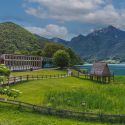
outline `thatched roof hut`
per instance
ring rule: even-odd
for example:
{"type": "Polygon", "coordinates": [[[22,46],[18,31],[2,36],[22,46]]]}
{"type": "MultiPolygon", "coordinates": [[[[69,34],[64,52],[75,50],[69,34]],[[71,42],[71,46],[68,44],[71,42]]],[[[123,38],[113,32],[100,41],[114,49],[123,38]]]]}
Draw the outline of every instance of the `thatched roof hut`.
{"type": "Polygon", "coordinates": [[[99,63],[94,63],[90,72],[90,75],[99,76],[106,77],[110,77],[111,75],[111,73],[107,64],[108,63],[101,62],[97,62],[99,63]]]}

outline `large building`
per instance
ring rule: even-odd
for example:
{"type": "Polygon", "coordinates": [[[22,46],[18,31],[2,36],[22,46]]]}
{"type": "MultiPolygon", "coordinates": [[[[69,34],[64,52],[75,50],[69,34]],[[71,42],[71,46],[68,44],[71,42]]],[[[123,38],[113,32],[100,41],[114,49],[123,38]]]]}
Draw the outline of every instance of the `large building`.
{"type": "Polygon", "coordinates": [[[15,71],[20,71],[34,69],[38,69],[42,68],[42,57],[38,56],[21,55],[11,54],[2,54],[0,57],[0,62],[1,64],[5,64],[10,70],[15,71]]]}

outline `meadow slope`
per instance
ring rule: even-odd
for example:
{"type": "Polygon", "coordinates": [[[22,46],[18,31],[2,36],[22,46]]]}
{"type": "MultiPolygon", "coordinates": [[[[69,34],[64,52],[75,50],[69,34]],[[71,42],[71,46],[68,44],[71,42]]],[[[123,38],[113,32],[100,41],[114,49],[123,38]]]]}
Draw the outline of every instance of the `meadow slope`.
{"type": "MultiPolygon", "coordinates": [[[[118,114],[125,114],[125,110],[124,108],[125,102],[124,97],[125,99],[125,77],[123,76],[116,76],[115,79],[114,83],[108,84],[99,84],[95,82],[89,80],[85,80],[83,77],[79,78],[71,77],[55,79],[50,79],[31,81],[19,83],[19,84],[12,86],[12,88],[18,89],[22,91],[22,95],[16,100],[19,100],[39,105],[50,106],[55,108],[72,110],[76,111],[93,112],[99,113],[118,114]]],[[[21,112],[16,108],[12,106],[6,106],[0,103],[0,120],[1,124],[6,125],[16,124],[23,125],[77,125],[102,125],[99,123],[87,123],[83,122],[64,119],[61,119],[56,117],[44,116],[36,113],[21,111],[21,112]],[[8,119],[7,121],[5,120],[8,119]]],[[[37,75],[37,74],[41,75],[46,74],[46,75],[51,74],[55,74],[66,73],[66,71],[54,70],[38,70],[40,71],[26,72],[16,73],[12,73],[12,75],[26,75],[27,73],[31,75],[32,74],[37,75]]],[[[103,125],[107,125],[109,124],[105,124],[103,125]]]]}

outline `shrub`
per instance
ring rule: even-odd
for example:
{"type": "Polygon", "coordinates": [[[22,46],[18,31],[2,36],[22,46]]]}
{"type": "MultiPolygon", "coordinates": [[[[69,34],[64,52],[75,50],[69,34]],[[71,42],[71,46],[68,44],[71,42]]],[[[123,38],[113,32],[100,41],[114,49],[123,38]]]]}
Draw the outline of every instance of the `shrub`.
{"type": "Polygon", "coordinates": [[[18,91],[20,90],[12,89],[8,88],[10,87],[6,87],[4,88],[0,88],[0,95],[5,95],[9,97],[13,97],[14,99],[18,97],[22,92],[18,91]]]}
{"type": "Polygon", "coordinates": [[[5,66],[4,64],[0,64],[0,75],[5,76],[9,76],[10,74],[10,69],[5,66]]]}

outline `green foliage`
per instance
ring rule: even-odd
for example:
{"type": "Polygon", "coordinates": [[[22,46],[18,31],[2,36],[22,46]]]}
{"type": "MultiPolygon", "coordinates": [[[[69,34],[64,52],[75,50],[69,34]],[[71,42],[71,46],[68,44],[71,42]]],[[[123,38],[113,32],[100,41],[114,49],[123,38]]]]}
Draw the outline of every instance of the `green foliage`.
{"type": "Polygon", "coordinates": [[[62,45],[63,44],[51,43],[47,43],[45,46],[41,55],[43,54],[46,58],[47,57],[52,58],[55,53],[59,50],[64,50],[69,54],[70,60],[69,65],[72,66],[76,64],[77,64],[81,63],[81,59],[80,58],[71,48],[67,48],[62,45]]]}
{"type": "Polygon", "coordinates": [[[0,64],[0,75],[7,76],[9,76],[11,72],[9,68],[7,68],[4,64],[0,64]]]}
{"type": "Polygon", "coordinates": [[[54,54],[53,58],[55,65],[61,67],[59,68],[63,68],[69,66],[70,61],[70,57],[68,53],[64,50],[59,50],[54,54]]]}
{"type": "Polygon", "coordinates": [[[81,58],[78,56],[80,55],[78,55],[70,48],[65,48],[66,52],[69,54],[70,58],[70,66],[75,66],[73,65],[80,64],[82,62],[81,58]]]}
{"type": "Polygon", "coordinates": [[[45,57],[49,57],[52,58],[55,52],[61,49],[62,51],[64,48],[64,46],[60,44],[52,43],[47,43],[44,48],[43,50],[43,54],[45,57]]]}
{"type": "Polygon", "coordinates": [[[61,49],[62,50],[66,50],[69,54],[72,60],[70,63],[73,65],[74,63],[75,65],[78,60],[79,62],[79,59],[77,55],[70,49],[66,49],[62,44],[54,43],[50,41],[49,40],[39,36],[33,34],[28,31],[20,26],[16,24],[9,22],[5,22],[7,23],[0,23],[0,54],[7,53],[21,54],[30,55],[35,55],[48,57],[52,58],[55,52],[61,49]]]}
{"type": "Polygon", "coordinates": [[[32,51],[38,51],[42,48],[43,48],[45,41],[40,40],[39,38],[25,29],[20,26],[10,22],[5,22],[7,23],[0,23],[0,46],[1,50],[0,48],[0,53],[8,53],[25,54],[31,54],[32,51]]]}
{"type": "Polygon", "coordinates": [[[4,84],[6,80],[6,77],[4,76],[0,76],[0,84],[4,84]]]}
{"type": "Polygon", "coordinates": [[[8,87],[5,88],[1,87],[0,90],[0,95],[5,95],[9,97],[17,98],[22,92],[20,92],[20,91],[15,89],[11,89],[8,87]]]}

